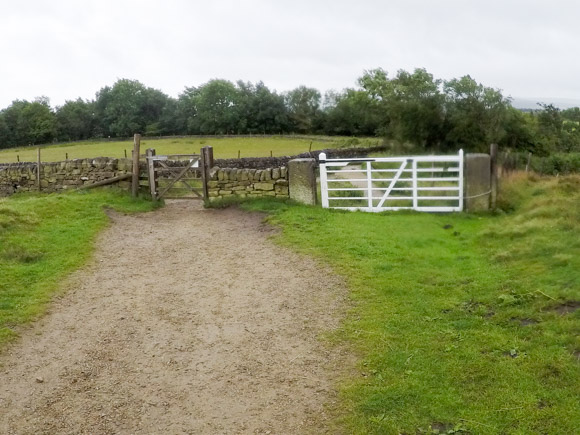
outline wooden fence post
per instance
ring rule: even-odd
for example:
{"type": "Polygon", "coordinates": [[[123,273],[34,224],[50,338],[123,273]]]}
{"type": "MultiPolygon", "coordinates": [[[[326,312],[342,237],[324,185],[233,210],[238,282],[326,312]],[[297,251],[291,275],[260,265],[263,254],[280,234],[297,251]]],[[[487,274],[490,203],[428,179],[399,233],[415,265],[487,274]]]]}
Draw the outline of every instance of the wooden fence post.
{"type": "Polygon", "coordinates": [[[37,185],[38,191],[41,191],[41,149],[42,148],[38,147],[37,152],[37,172],[36,176],[37,180],[37,185]]]}
{"type": "Polygon", "coordinates": [[[148,175],[151,197],[152,195],[152,200],[157,201],[157,180],[154,165],[154,161],[150,158],[156,155],[155,149],[147,149],[146,151],[147,161],[148,175]]]}
{"type": "Polygon", "coordinates": [[[531,161],[532,153],[530,152],[529,151],[528,155],[526,167],[525,171],[527,172],[525,173],[529,172],[531,161]]]}
{"type": "Polygon", "coordinates": [[[210,170],[213,166],[213,147],[209,146],[206,146],[201,149],[201,172],[203,188],[203,193],[204,201],[207,202],[209,197],[208,192],[208,183],[210,180],[209,174],[210,170]]]}
{"type": "Polygon", "coordinates": [[[495,211],[497,201],[498,185],[498,173],[497,164],[498,144],[490,144],[490,158],[491,182],[490,188],[491,192],[490,199],[490,209],[495,211]]]}
{"type": "Polygon", "coordinates": [[[133,159],[132,176],[132,197],[136,198],[138,194],[139,184],[139,164],[140,150],[140,146],[141,134],[134,134],[134,145],[132,159],[133,159]]]}

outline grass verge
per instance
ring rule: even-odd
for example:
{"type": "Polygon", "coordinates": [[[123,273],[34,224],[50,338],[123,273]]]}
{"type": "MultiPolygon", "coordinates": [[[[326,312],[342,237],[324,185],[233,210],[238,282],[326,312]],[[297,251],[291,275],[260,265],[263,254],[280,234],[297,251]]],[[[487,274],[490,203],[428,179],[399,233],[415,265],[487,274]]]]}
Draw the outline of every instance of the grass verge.
{"type": "Polygon", "coordinates": [[[150,210],[154,205],[149,201],[131,199],[126,193],[109,189],[63,194],[41,195],[17,195],[0,200],[0,351],[4,344],[17,335],[16,328],[34,319],[44,311],[47,303],[58,288],[63,278],[83,264],[91,255],[93,251],[92,247],[96,234],[107,225],[108,219],[102,208],[109,207],[122,212],[134,212],[150,210]]]}
{"type": "Polygon", "coordinates": [[[290,247],[321,258],[347,279],[354,307],[334,340],[349,344],[360,359],[355,373],[342,383],[340,405],[336,412],[340,432],[363,434],[469,433],[484,434],[575,433],[580,425],[580,363],[580,177],[537,179],[520,176],[504,183],[501,204],[508,212],[495,215],[390,213],[381,214],[341,212],[258,201],[242,204],[245,209],[271,212],[270,221],[283,229],[279,240],[290,247]]]}

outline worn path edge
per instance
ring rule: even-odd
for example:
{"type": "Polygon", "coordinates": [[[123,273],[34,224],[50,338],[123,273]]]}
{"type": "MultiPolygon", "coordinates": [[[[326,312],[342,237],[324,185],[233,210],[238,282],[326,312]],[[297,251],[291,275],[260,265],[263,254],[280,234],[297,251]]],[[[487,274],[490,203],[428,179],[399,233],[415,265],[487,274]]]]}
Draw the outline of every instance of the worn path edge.
{"type": "Polygon", "coordinates": [[[319,336],[338,327],[344,312],[347,297],[344,282],[318,263],[273,243],[269,238],[272,228],[262,223],[262,216],[234,209],[206,210],[189,201],[174,201],[154,212],[135,215],[111,214],[112,224],[99,238],[93,260],[63,283],[66,291],[52,303],[48,314],[21,335],[20,339],[0,354],[0,432],[8,434],[218,433],[322,433],[328,431],[327,409],[336,399],[336,381],[346,356],[341,350],[324,345],[319,336]]]}

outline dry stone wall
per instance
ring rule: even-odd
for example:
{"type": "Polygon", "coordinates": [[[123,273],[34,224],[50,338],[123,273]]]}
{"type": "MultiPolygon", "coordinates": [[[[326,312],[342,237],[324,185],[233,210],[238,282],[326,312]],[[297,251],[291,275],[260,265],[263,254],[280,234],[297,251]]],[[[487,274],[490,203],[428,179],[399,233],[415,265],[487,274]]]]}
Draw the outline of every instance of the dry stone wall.
{"type": "MultiPolygon", "coordinates": [[[[132,169],[132,161],[128,159],[101,158],[79,159],[57,162],[45,162],[41,163],[40,179],[41,191],[48,192],[55,192],[91,184],[126,174],[130,174],[132,169]]],[[[29,162],[17,163],[0,165],[0,196],[6,196],[17,192],[38,191],[37,182],[37,164],[29,162]]],[[[117,185],[128,188],[131,181],[119,181],[117,185]]]]}
{"type": "Polygon", "coordinates": [[[215,159],[214,162],[216,166],[224,168],[265,169],[269,168],[287,166],[290,160],[301,158],[313,158],[318,161],[319,156],[322,152],[326,153],[327,158],[339,158],[364,157],[371,153],[382,152],[387,150],[387,146],[378,146],[374,147],[354,148],[330,149],[326,149],[303,153],[293,156],[271,157],[255,157],[235,159],[215,159]]]}
{"type": "Polygon", "coordinates": [[[251,169],[221,168],[216,166],[211,169],[209,174],[208,189],[208,196],[210,201],[214,201],[222,198],[235,197],[243,198],[248,197],[273,197],[288,198],[289,194],[288,179],[288,171],[285,166],[262,169],[251,169]]]}

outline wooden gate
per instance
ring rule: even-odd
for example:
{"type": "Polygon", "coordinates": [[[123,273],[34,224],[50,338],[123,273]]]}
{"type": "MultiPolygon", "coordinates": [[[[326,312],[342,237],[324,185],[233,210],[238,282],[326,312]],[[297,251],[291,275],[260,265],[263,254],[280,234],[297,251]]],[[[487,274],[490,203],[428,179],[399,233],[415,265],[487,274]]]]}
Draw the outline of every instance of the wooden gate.
{"type": "Polygon", "coordinates": [[[213,158],[212,147],[204,147],[199,154],[188,154],[156,155],[155,150],[151,149],[146,150],[147,170],[151,195],[153,200],[168,199],[189,199],[204,200],[207,196],[207,185],[206,181],[209,168],[213,165],[213,158]]]}

